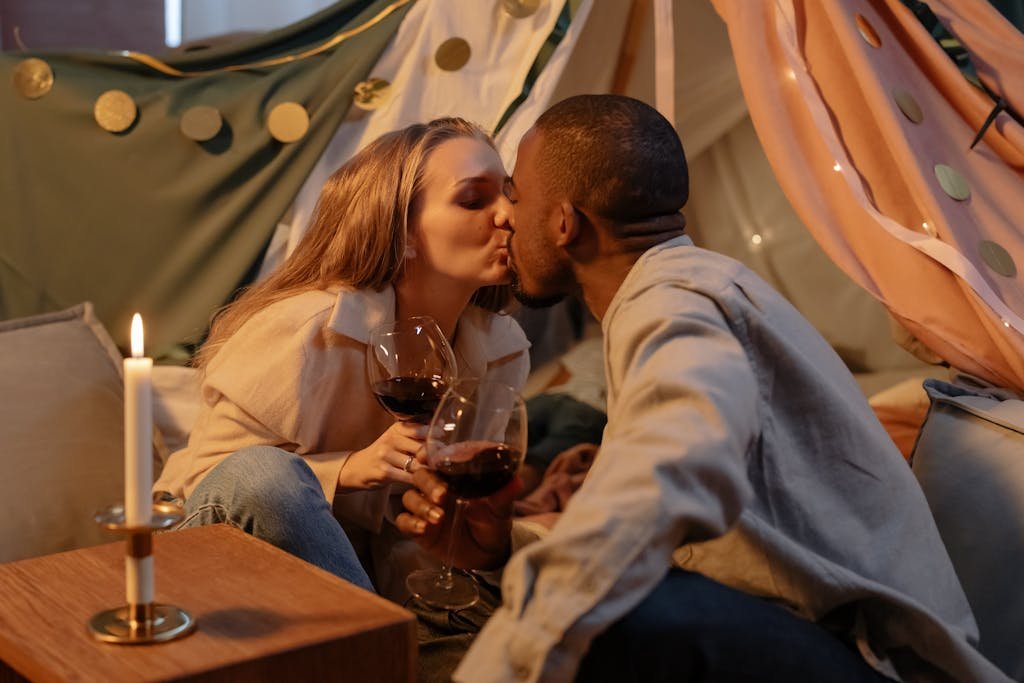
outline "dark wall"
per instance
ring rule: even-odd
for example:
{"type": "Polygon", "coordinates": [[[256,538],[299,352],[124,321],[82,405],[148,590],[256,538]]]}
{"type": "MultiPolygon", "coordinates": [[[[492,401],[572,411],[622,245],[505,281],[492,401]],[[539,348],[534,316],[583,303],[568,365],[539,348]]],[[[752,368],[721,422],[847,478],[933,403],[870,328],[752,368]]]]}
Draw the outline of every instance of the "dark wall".
{"type": "Polygon", "coordinates": [[[164,42],[164,0],[0,0],[0,49],[11,51],[20,49],[13,32],[19,26],[21,42],[30,50],[44,49],[87,48],[106,50],[134,50],[158,54],[166,50],[164,42]]]}

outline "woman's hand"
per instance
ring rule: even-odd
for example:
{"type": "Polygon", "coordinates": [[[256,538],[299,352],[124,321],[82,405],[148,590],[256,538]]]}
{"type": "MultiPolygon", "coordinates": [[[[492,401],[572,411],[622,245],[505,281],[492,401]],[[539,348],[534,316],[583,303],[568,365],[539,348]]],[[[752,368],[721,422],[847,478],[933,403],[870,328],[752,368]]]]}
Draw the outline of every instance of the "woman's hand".
{"type": "Polygon", "coordinates": [[[428,427],[417,423],[396,422],[390,427],[371,445],[364,449],[351,453],[341,468],[338,481],[338,493],[345,493],[358,490],[375,489],[393,482],[413,484],[412,473],[423,467],[422,461],[425,457],[423,446],[428,427]]]}
{"type": "Polygon", "coordinates": [[[440,559],[444,560],[449,540],[454,532],[455,538],[452,550],[452,565],[466,569],[495,569],[503,565],[511,551],[512,504],[522,485],[518,478],[490,497],[467,500],[464,507],[460,527],[453,532],[451,521],[454,514],[455,497],[448,495],[447,485],[428,469],[424,468],[413,475],[414,486],[403,494],[402,501],[406,511],[399,514],[396,519],[397,528],[405,534],[414,537],[420,545],[440,559]]]}

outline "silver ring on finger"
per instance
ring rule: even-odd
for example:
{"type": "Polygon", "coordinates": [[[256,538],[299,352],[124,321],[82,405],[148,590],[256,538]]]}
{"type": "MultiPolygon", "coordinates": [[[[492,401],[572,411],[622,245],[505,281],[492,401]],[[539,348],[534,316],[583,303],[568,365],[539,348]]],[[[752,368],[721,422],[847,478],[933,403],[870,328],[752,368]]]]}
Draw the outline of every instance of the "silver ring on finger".
{"type": "Polygon", "coordinates": [[[402,468],[405,472],[410,473],[412,472],[412,466],[415,461],[415,456],[409,455],[402,468]]]}

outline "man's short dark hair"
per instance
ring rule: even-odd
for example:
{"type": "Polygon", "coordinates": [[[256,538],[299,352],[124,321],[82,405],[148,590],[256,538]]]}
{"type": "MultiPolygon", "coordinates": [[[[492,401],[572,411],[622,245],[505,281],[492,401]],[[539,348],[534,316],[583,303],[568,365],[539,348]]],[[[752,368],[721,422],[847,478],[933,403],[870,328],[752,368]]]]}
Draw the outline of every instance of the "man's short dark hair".
{"type": "Polygon", "coordinates": [[[557,103],[540,116],[534,127],[544,135],[538,168],[551,190],[567,197],[578,209],[590,211],[603,218],[626,223],[676,213],[684,206],[688,198],[688,169],[682,145],[673,127],[657,110],[636,99],[614,95],[578,95],[557,103]]]}

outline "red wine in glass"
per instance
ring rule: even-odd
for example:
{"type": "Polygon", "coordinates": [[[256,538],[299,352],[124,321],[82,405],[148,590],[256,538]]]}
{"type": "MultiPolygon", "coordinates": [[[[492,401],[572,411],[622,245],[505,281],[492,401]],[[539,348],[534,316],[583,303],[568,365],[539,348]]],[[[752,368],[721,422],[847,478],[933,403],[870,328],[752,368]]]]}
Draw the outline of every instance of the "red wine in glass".
{"type": "Polygon", "coordinates": [[[455,539],[462,533],[462,510],[469,500],[493,495],[511,482],[517,471],[527,442],[525,407],[522,398],[513,387],[487,379],[462,378],[453,382],[439,404],[431,421],[426,443],[427,463],[448,485],[455,502],[445,562],[441,571],[425,569],[413,572],[407,577],[406,584],[412,594],[427,605],[447,609],[462,609],[475,603],[480,595],[475,583],[465,575],[452,573],[452,562],[455,539]]]}
{"type": "Polygon", "coordinates": [[[414,316],[385,323],[371,331],[368,338],[366,360],[370,387],[382,406],[398,420],[427,424],[456,373],[454,353],[436,322],[428,316],[414,316]]]}
{"type": "Polygon", "coordinates": [[[519,452],[505,444],[482,442],[478,444],[466,443],[459,445],[467,450],[463,455],[467,459],[457,460],[446,460],[436,465],[435,471],[448,485],[450,491],[459,498],[468,499],[490,496],[508,485],[515,475],[521,457],[519,452]]]}
{"type": "Polygon", "coordinates": [[[372,389],[378,400],[384,408],[399,420],[428,424],[448,385],[443,379],[436,377],[399,376],[376,382],[372,389]]]}

